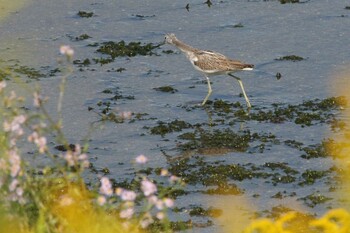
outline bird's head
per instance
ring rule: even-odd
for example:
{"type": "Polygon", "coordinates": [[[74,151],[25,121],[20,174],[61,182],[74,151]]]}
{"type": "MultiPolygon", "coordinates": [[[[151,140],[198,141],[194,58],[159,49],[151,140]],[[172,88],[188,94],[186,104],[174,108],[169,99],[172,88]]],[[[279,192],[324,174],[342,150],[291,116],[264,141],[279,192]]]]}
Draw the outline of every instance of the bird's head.
{"type": "Polygon", "coordinates": [[[171,34],[166,34],[165,36],[165,40],[164,42],[168,44],[173,44],[176,39],[177,41],[177,39],[174,33],[169,33],[171,34]]]}

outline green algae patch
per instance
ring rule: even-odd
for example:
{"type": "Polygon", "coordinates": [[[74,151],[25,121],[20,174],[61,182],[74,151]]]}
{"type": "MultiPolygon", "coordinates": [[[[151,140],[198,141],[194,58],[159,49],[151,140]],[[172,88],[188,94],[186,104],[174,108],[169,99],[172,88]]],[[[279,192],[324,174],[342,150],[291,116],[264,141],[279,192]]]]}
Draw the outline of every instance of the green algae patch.
{"type": "Polygon", "coordinates": [[[88,110],[95,113],[99,116],[101,121],[109,121],[117,123],[123,123],[128,119],[129,119],[134,116],[134,114],[130,112],[125,112],[119,111],[116,107],[119,102],[129,100],[133,100],[136,98],[133,96],[129,95],[125,95],[120,92],[118,88],[113,88],[115,89],[106,89],[101,92],[113,96],[108,98],[103,98],[103,100],[97,100],[97,102],[93,105],[88,106],[88,110]]]}
{"type": "Polygon", "coordinates": [[[243,28],[244,27],[242,23],[238,23],[238,24],[233,25],[233,28],[243,28]]]}
{"type": "Polygon", "coordinates": [[[172,54],[175,52],[172,50],[163,50],[162,53],[167,54],[172,54]]]}
{"type": "MultiPolygon", "coordinates": [[[[241,151],[242,152],[247,150],[249,143],[251,139],[251,135],[249,131],[245,131],[241,133],[236,133],[230,129],[219,130],[219,129],[213,131],[200,129],[196,129],[193,135],[188,134],[184,136],[184,135],[179,136],[180,140],[186,138],[190,141],[178,145],[179,149],[183,151],[191,150],[195,150],[200,153],[204,153],[208,150],[214,151],[213,149],[225,149],[237,151],[241,151]]],[[[223,151],[219,150],[217,151],[223,151]]]]}
{"type": "Polygon", "coordinates": [[[222,215],[223,211],[220,209],[215,208],[211,207],[207,209],[203,209],[205,208],[199,206],[195,206],[189,210],[189,215],[192,216],[206,216],[216,218],[220,217],[222,215]]]}
{"type": "Polygon", "coordinates": [[[33,80],[39,80],[42,78],[46,78],[55,76],[56,74],[61,72],[61,68],[53,68],[50,66],[42,66],[39,68],[32,67],[22,64],[17,60],[10,60],[6,61],[0,60],[0,80],[8,80],[17,78],[33,80]]]}
{"type": "Polygon", "coordinates": [[[229,113],[233,111],[233,107],[234,108],[240,107],[235,104],[233,104],[226,102],[222,100],[216,100],[212,103],[213,109],[214,111],[219,112],[229,113]]]}
{"type": "Polygon", "coordinates": [[[333,97],[327,98],[323,100],[317,99],[308,101],[304,101],[302,104],[294,105],[290,105],[284,106],[279,104],[275,104],[273,110],[258,109],[248,115],[240,114],[235,114],[235,116],[244,120],[255,120],[261,122],[279,123],[283,123],[287,121],[292,121],[296,124],[303,126],[309,126],[313,125],[317,123],[325,123],[330,122],[334,120],[334,115],[333,110],[339,110],[344,109],[347,105],[347,100],[343,95],[338,97],[333,97]]]}
{"type": "Polygon", "coordinates": [[[268,168],[272,170],[273,171],[277,170],[281,170],[287,174],[298,174],[299,172],[297,170],[293,169],[290,167],[285,163],[271,162],[267,162],[269,163],[265,163],[263,166],[268,168]]]}
{"type": "Polygon", "coordinates": [[[200,184],[206,186],[212,186],[208,194],[218,191],[224,195],[225,192],[233,192],[238,195],[241,192],[237,190],[233,191],[234,187],[228,183],[229,180],[243,181],[243,180],[255,178],[266,178],[271,177],[271,174],[260,170],[264,169],[262,168],[258,169],[249,165],[233,164],[223,164],[220,162],[213,164],[204,160],[203,158],[195,156],[192,159],[186,158],[177,159],[170,164],[169,171],[173,174],[182,178],[185,183],[193,185],[200,184]]]}
{"type": "Polygon", "coordinates": [[[90,59],[87,58],[83,60],[82,61],[78,59],[73,61],[73,64],[79,66],[77,67],[89,66],[91,63],[90,59]]]}
{"type": "Polygon", "coordinates": [[[304,58],[296,55],[290,55],[286,56],[280,57],[274,60],[285,61],[294,61],[292,62],[300,61],[304,60],[304,58]]]}
{"type": "Polygon", "coordinates": [[[0,67],[0,81],[7,80],[9,80],[11,76],[11,72],[8,68],[2,69],[0,67]]]}
{"type": "MultiPolygon", "coordinates": [[[[343,122],[335,120],[335,112],[344,109],[347,105],[347,99],[343,96],[336,97],[332,97],[321,100],[317,99],[305,101],[300,104],[290,105],[278,103],[272,104],[272,108],[263,108],[255,107],[247,112],[239,102],[232,103],[224,100],[216,99],[212,101],[209,100],[204,108],[211,116],[213,119],[212,123],[216,124],[224,124],[233,125],[238,122],[256,121],[261,122],[267,122],[277,124],[281,124],[287,122],[292,122],[303,127],[310,126],[321,123],[325,123],[332,124],[335,129],[343,128],[346,126],[343,122]]],[[[182,106],[188,111],[203,109],[203,107],[194,106],[196,107],[182,106]]]]}
{"type": "Polygon", "coordinates": [[[296,141],[297,140],[285,140],[284,143],[286,145],[293,148],[301,150],[303,145],[304,145],[304,143],[296,141]]]}
{"type": "Polygon", "coordinates": [[[219,183],[218,187],[216,188],[211,188],[205,191],[203,191],[204,194],[213,195],[240,195],[244,193],[244,191],[240,189],[237,185],[233,184],[229,184],[225,182],[226,183],[219,183]]]}
{"type": "Polygon", "coordinates": [[[328,170],[324,171],[310,170],[306,170],[306,171],[302,173],[301,177],[305,180],[301,182],[298,184],[302,186],[305,185],[311,185],[315,183],[316,181],[317,180],[322,178],[329,174],[331,172],[328,170]]]}
{"type": "Polygon", "coordinates": [[[151,134],[164,136],[166,134],[173,132],[179,132],[183,130],[184,129],[191,128],[192,126],[192,125],[184,121],[180,120],[175,120],[169,123],[161,122],[163,121],[158,122],[158,125],[151,128],[150,131],[151,134]]]}
{"type": "Polygon", "coordinates": [[[270,169],[274,172],[271,175],[271,180],[273,185],[277,185],[279,183],[293,183],[297,179],[294,175],[298,174],[299,172],[296,170],[292,168],[285,163],[278,163],[268,162],[270,163],[266,163],[262,166],[270,169]]]}
{"type": "MultiPolygon", "coordinates": [[[[191,221],[193,220],[188,220],[186,221],[170,221],[169,223],[171,231],[172,230],[171,232],[183,231],[188,229],[192,229],[194,226],[196,224],[191,221]]],[[[157,218],[154,222],[147,227],[147,232],[169,232],[169,229],[164,227],[164,224],[161,224],[157,218]]]]}
{"type": "Polygon", "coordinates": [[[89,18],[93,16],[95,14],[92,12],[80,11],[76,14],[80,17],[85,18],[89,18]]]}
{"type": "Polygon", "coordinates": [[[82,34],[82,35],[75,37],[75,41],[82,41],[90,38],[92,37],[87,34],[82,34]]]}
{"type": "Polygon", "coordinates": [[[333,199],[316,192],[301,198],[298,199],[303,200],[306,205],[312,208],[313,208],[317,205],[325,203],[333,199]]]}
{"type": "Polygon", "coordinates": [[[304,152],[301,156],[301,158],[307,159],[318,158],[323,158],[327,157],[331,155],[331,151],[330,149],[327,141],[324,141],[321,143],[307,146],[302,148],[303,153],[304,152]]]}
{"type": "Polygon", "coordinates": [[[16,66],[12,67],[12,71],[18,74],[23,75],[29,78],[30,79],[38,79],[46,76],[46,75],[35,69],[27,66],[21,65],[14,65],[16,66]]]}
{"type": "Polygon", "coordinates": [[[205,2],[203,3],[205,4],[210,8],[213,4],[210,0],[208,0],[205,2]]]}
{"type": "Polygon", "coordinates": [[[176,93],[178,90],[170,86],[160,86],[162,87],[153,88],[154,90],[162,92],[171,93],[176,93]]]}
{"type": "Polygon", "coordinates": [[[292,3],[300,3],[300,1],[298,0],[279,0],[281,4],[292,3]]]}
{"type": "Polygon", "coordinates": [[[101,43],[99,47],[95,52],[110,56],[109,60],[107,59],[108,60],[95,59],[95,61],[101,63],[105,63],[103,64],[113,61],[117,57],[133,57],[139,55],[145,56],[147,55],[151,55],[155,54],[151,51],[159,47],[159,45],[155,45],[151,43],[143,44],[140,43],[142,42],[133,42],[127,43],[123,40],[122,40],[118,42],[110,41],[101,43]]]}

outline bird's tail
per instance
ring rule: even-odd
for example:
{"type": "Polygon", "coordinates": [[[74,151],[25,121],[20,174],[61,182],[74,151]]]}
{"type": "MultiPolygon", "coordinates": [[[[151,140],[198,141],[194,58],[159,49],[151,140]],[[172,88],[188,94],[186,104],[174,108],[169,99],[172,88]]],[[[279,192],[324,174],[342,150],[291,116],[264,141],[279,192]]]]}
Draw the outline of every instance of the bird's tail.
{"type": "Polygon", "coordinates": [[[242,71],[243,70],[248,70],[246,71],[253,70],[254,66],[253,64],[244,64],[242,71]]]}

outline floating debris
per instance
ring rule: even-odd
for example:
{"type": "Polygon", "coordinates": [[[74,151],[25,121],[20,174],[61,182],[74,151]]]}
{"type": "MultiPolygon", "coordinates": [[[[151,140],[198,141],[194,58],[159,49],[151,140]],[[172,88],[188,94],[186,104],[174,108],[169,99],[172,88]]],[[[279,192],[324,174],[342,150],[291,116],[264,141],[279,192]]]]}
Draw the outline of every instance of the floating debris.
{"type": "Polygon", "coordinates": [[[274,60],[285,61],[292,61],[294,62],[304,60],[304,58],[296,55],[290,55],[282,57],[281,57],[274,60]]]}
{"type": "Polygon", "coordinates": [[[153,88],[154,90],[162,92],[175,93],[178,91],[178,90],[170,86],[160,86],[162,87],[153,88]]]}
{"type": "Polygon", "coordinates": [[[76,14],[80,17],[85,18],[89,18],[93,16],[95,14],[92,12],[80,11],[76,14]]]}

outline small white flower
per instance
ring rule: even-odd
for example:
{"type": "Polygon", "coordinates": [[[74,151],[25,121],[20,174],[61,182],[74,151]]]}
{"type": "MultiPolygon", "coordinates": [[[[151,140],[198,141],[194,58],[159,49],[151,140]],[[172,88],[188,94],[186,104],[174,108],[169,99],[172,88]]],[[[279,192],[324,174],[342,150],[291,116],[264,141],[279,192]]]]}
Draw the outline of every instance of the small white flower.
{"type": "Polygon", "coordinates": [[[134,209],[132,208],[128,208],[124,210],[123,209],[120,213],[120,216],[121,218],[130,219],[134,213],[134,209]]]}
{"type": "Polygon", "coordinates": [[[135,162],[139,164],[145,164],[148,160],[148,158],[144,155],[142,154],[140,155],[135,158],[135,162]]]}
{"type": "Polygon", "coordinates": [[[120,117],[124,119],[130,119],[132,115],[132,112],[128,111],[124,111],[120,113],[120,117]]]}
{"type": "Polygon", "coordinates": [[[97,203],[102,206],[103,205],[106,203],[106,198],[103,196],[99,196],[97,199],[97,203]]]}
{"type": "Polygon", "coordinates": [[[63,55],[67,55],[65,56],[72,57],[74,54],[74,50],[68,45],[62,45],[60,48],[60,53],[63,55]]]}
{"type": "Polygon", "coordinates": [[[164,198],[163,201],[164,205],[169,208],[173,207],[174,205],[174,201],[172,199],[168,198],[164,198]]]}
{"type": "Polygon", "coordinates": [[[145,196],[149,196],[154,193],[157,192],[157,188],[155,184],[150,181],[146,179],[141,182],[141,189],[143,192],[145,196]]]}
{"type": "Polygon", "coordinates": [[[119,187],[115,189],[115,193],[118,197],[119,196],[123,193],[124,189],[119,187]]]}
{"type": "Polygon", "coordinates": [[[167,176],[169,173],[167,169],[161,169],[160,175],[163,176],[167,176]]]}
{"type": "Polygon", "coordinates": [[[113,194],[112,185],[110,181],[107,177],[102,177],[100,181],[101,181],[100,193],[105,195],[109,196],[113,194]]]}
{"type": "Polygon", "coordinates": [[[159,200],[158,200],[155,205],[158,210],[163,210],[164,209],[164,205],[163,201],[159,200]]]}
{"type": "Polygon", "coordinates": [[[120,196],[123,201],[134,201],[136,197],[136,193],[133,191],[124,190],[124,192],[123,190],[120,196]]]}

